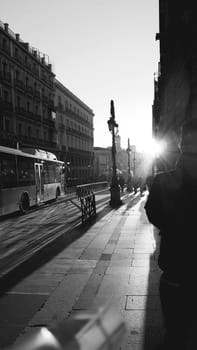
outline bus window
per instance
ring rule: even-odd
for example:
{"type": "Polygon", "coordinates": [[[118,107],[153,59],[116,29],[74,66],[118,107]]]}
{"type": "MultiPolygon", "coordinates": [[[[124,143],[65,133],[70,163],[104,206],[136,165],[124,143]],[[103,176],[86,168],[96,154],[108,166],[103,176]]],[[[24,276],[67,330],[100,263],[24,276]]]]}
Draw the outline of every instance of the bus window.
{"type": "Polygon", "coordinates": [[[16,164],[16,160],[14,155],[5,154],[1,154],[1,160],[0,158],[1,167],[0,165],[1,173],[1,184],[2,188],[15,187],[17,186],[17,179],[16,164]]]}
{"type": "Polygon", "coordinates": [[[62,167],[58,165],[56,165],[56,182],[61,182],[62,167]]]}
{"type": "Polygon", "coordinates": [[[48,175],[48,171],[47,162],[44,162],[43,171],[44,184],[48,184],[49,182],[48,175]]]}
{"type": "Polygon", "coordinates": [[[21,185],[22,183],[27,184],[33,184],[35,183],[34,166],[34,159],[29,159],[25,157],[18,157],[18,179],[21,185]]]}
{"type": "Polygon", "coordinates": [[[56,179],[56,164],[52,162],[47,162],[48,164],[48,177],[49,183],[53,183],[57,182],[56,179]]]}

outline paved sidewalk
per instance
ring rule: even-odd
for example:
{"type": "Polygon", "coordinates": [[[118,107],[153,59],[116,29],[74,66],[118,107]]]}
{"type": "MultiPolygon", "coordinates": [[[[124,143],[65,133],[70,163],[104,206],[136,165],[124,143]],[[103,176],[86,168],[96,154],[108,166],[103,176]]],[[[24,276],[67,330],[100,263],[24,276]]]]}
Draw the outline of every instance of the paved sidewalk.
{"type": "Polygon", "coordinates": [[[116,210],[107,211],[80,236],[68,246],[60,251],[55,257],[10,290],[10,296],[19,293],[34,293],[41,299],[36,311],[23,327],[23,332],[19,326],[18,339],[22,339],[24,333],[41,326],[54,327],[63,320],[82,310],[90,310],[110,302],[118,308],[127,325],[128,333],[122,346],[121,350],[145,350],[154,349],[162,342],[163,329],[158,289],[159,278],[161,273],[157,266],[157,250],[158,236],[153,231],[153,227],[149,224],[144,211],[145,196],[141,198],[138,194],[135,198],[129,200],[116,210]]]}

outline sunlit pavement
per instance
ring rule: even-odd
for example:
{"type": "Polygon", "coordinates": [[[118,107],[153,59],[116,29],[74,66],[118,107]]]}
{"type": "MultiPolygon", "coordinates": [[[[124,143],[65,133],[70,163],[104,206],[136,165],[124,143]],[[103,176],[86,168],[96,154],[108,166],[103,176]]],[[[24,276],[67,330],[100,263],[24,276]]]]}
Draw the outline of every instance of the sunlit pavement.
{"type": "Polygon", "coordinates": [[[12,288],[6,295],[0,298],[0,328],[1,332],[0,339],[0,347],[9,345],[23,338],[24,333],[30,332],[32,328],[43,326],[54,327],[63,320],[80,311],[94,309],[109,302],[115,305],[119,310],[126,323],[128,331],[121,349],[138,350],[147,349],[154,349],[162,342],[163,329],[158,291],[158,286],[160,271],[157,266],[157,247],[158,235],[154,234],[152,226],[148,223],[144,210],[145,197],[138,196],[128,201],[116,210],[108,211],[88,228],[81,236],[67,247],[63,246],[56,256],[12,288]]]}

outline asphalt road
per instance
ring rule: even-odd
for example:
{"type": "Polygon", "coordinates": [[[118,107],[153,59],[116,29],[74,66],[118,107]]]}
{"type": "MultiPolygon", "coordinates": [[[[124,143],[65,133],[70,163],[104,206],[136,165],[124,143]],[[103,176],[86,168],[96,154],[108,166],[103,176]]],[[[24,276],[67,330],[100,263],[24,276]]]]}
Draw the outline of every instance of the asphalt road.
{"type": "MultiPolygon", "coordinates": [[[[14,214],[6,218],[1,219],[0,224],[0,278],[31,257],[39,250],[54,240],[59,236],[68,232],[73,228],[81,223],[81,217],[80,202],[74,195],[70,194],[65,196],[57,201],[31,210],[25,215],[14,214]],[[67,224],[65,229],[65,223],[67,224]]],[[[96,194],[96,202],[97,212],[104,206],[109,204],[110,195],[109,194],[109,189],[96,194]]]]}

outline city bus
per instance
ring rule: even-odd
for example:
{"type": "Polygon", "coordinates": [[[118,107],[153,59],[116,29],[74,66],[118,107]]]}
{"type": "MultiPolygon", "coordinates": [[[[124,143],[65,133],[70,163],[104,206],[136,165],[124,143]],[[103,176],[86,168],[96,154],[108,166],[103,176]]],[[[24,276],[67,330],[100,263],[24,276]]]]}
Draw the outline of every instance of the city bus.
{"type": "Polygon", "coordinates": [[[19,210],[22,213],[26,213],[30,207],[55,199],[56,199],[64,193],[64,188],[65,184],[64,173],[65,171],[64,162],[57,160],[57,157],[52,153],[37,149],[25,149],[21,150],[0,146],[0,216],[12,213],[19,210]]]}

